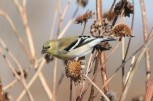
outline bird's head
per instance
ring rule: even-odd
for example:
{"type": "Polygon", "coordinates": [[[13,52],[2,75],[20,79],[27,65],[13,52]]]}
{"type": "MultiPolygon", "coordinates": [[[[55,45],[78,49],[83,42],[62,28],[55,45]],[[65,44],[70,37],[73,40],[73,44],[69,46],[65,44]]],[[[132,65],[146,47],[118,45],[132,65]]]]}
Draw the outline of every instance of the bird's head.
{"type": "Polygon", "coordinates": [[[52,41],[47,41],[47,42],[43,44],[43,48],[41,52],[42,54],[47,53],[47,54],[51,54],[50,51],[51,53],[53,46],[52,48],[53,44],[52,41]]]}

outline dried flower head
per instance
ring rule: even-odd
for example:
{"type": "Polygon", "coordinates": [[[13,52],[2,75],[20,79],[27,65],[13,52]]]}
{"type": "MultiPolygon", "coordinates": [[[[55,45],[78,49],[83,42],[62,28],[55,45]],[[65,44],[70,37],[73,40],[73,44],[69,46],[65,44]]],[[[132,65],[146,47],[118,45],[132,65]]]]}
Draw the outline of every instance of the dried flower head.
{"type": "Polygon", "coordinates": [[[105,50],[109,50],[111,48],[111,44],[110,46],[109,42],[103,42],[101,45],[104,51],[105,50]]]}
{"type": "MultiPolygon", "coordinates": [[[[111,91],[109,91],[105,93],[107,97],[108,97],[110,101],[118,101],[118,99],[116,93],[110,90],[111,91]]],[[[102,95],[101,101],[106,101],[106,100],[102,95]]]]}
{"type": "Polygon", "coordinates": [[[116,15],[117,14],[113,12],[115,11],[110,11],[112,12],[107,12],[103,14],[103,18],[107,18],[108,21],[110,21],[114,19],[116,15]]]}
{"type": "Polygon", "coordinates": [[[77,0],[77,4],[82,7],[84,7],[88,4],[88,0],[77,0]]]}
{"type": "Polygon", "coordinates": [[[66,76],[71,78],[74,82],[80,82],[81,78],[81,61],[79,60],[70,60],[67,62],[67,66],[65,67],[66,75],[66,76]]]}
{"type": "Polygon", "coordinates": [[[118,37],[123,37],[127,36],[130,37],[128,36],[133,37],[132,34],[132,32],[130,28],[125,24],[117,24],[119,25],[115,25],[113,28],[113,34],[118,37]]]}
{"type": "Polygon", "coordinates": [[[95,22],[91,25],[90,32],[92,35],[92,36],[97,37],[101,36],[102,37],[108,36],[111,35],[112,29],[112,27],[107,19],[104,19],[101,21],[96,20],[98,21],[93,21],[95,22]]]}
{"type": "MultiPolygon", "coordinates": [[[[124,12],[123,11],[123,16],[127,17],[126,16],[130,17],[130,13],[131,15],[134,11],[134,8],[133,4],[127,1],[126,2],[123,10],[124,12]]],[[[119,1],[115,6],[114,11],[117,15],[119,14],[122,7],[124,3],[124,2],[121,1],[123,0],[119,1]]]]}
{"type": "Polygon", "coordinates": [[[87,22],[87,20],[93,18],[93,15],[96,13],[92,13],[94,12],[88,10],[87,12],[86,10],[86,13],[77,17],[75,21],[75,24],[80,24],[81,22],[81,24],[85,22],[87,22]]]}

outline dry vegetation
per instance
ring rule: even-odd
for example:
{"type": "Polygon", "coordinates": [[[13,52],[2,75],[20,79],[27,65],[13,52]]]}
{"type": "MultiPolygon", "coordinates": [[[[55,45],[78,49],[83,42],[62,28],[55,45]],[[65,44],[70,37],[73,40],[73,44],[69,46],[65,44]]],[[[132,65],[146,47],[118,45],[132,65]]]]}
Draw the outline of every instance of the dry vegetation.
{"type": "MultiPolygon", "coordinates": [[[[100,49],[95,50],[88,58],[86,56],[86,59],[82,58],[77,61],[75,60],[70,60],[65,62],[65,69],[64,74],[60,74],[61,78],[57,78],[57,72],[58,64],[60,60],[51,56],[46,55],[39,58],[36,55],[36,50],[34,44],[30,26],[27,18],[26,5],[27,0],[13,0],[12,1],[17,10],[20,15],[22,23],[23,24],[27,40],[27,43],[21,35],[15,25],[15,24],[7,12],[0,8],[0,17],[4,18],[10,26],[19,44],[22,48],[23,52],[27,57],[26,57],[29,61],[29,68],[23,68],[24,66],[9,48],[6,44],[5,40],[0,37],[0,54],[4,62],[11,71],[14,78],[14,80],[7,84],[2,86],[3,82],[0,81],[0,101],[22,101],[25,95],[29,101],[36,101],[31,91],[30,87],[34,86],[37,78],[39,78],[42,87],[48,99],[48,101],[57,101],[57,93],[61,94],[64,92],[60,92],[60,87],[62,83],[64,76],[67,76],[70,81],[70,85],[64,85],[66,86],[70,86],[68,90],[70,96],[69,101],[75,100],[76,101],[84,101],[84,95],[88,96],[88,101],[93,101],[99,94],[101,97],[100,101],[125,101],[128,94],[128,91],[142,58],[145,57],[146,80],[146,91],[145,95],[141,98],[136,98],[132,101],[151,101],[153,94],[153,82],[151,78],[150,52],[148,47],[151,42],[153,35],[153,30],[149,31],[148,30],[145,6],[144,4],[144,0],[140,0],[140,4],[142,13],[143,22],[144,44],[139,48],[135,51],[132,52],[132,55],[128,55],[130,48],[130,44],[134,41],[131,41],[133,37],[134,12],[134,6],[135,8],[134,0],[130,4],[130,1],[124,0],[118,1],[114,0],[108,12],[103,14],[102,6],[103,0],[96,0],[96,12],[90,11],[89,7],[89,10],[83,14],[77,17],[77,12],[88,4],[87,0],[77,0],[76,4],[78,6],[72,16],[64,27],[62,27],[64,19],[71,4],[72,0],[67,0],[67,3],[61,11],[61,1],[59,0],[56,1],[56,8],[55,10],[51,29],[50,38],[56,34],[58,38],[62,38],[72,23],[84,25],[82,27],[83,32],[78,35],[83,35],[86,28],[89,27],[90,29],[90,34],[95,37],[104,37],[109,36],[120,37],[120,38],[116,45],[112,46],[107,42],[103,43],[99,45],[100,49]],[[107,65],[106,63],[119,47],[120,45],[122,50],[122,60],[120,65],[108,78],[107,69],[107,65]],[[119,70],[121,70],[122,76],[122,93],[116,95],[109,86],[110,81],[116,76],[119,70]],[[45,65],[49,65],[50,62],[54,62],[52,78],[53,76],[53,84],[51,85],[48,84],[42,70],[45,65]],[[16,98],[10,96],[9,90],[16,86],[17,83],[21,84],[22,89],[16,98]],[[131,17],[131,26],[127,25],[124,21],[124,19],[131,17]],[[100,74],[102,82],[100,86],[97,85],[98,74],[100,74]],[[88,20],[92,19],[96,17],[92,25],[87,26],[88,20]],[[34,72],[29,80],[26,79],[32,69],[34,72]],[[126,47],[124,38],[128,38],[128,43],[127,47],[126,47]],[[57,33],[54,33],[56,23],[57,25],[57,33]],[[124,66],[130,61],[130,67],[124,66]],[[129,68],[129,72],[125,72],[125,67],[129,68]],[[105,52],[109,50],[109,54],[107,56],[105,52]],[[119,20],[123,20],[123,23],[118,23],[119,20]],[[83,65],[86,68],[82,68],[83,65]],[[84,64],[85,60],[87,62],[84,64]]],[[[0,72],[3,72],[1,68],[4,68],[0,66],[0,72]]],[[[5,77],[1,76],[0,79],[5,77]]],[[[39,88],[36,89],[39,90],[39,88]]]]}

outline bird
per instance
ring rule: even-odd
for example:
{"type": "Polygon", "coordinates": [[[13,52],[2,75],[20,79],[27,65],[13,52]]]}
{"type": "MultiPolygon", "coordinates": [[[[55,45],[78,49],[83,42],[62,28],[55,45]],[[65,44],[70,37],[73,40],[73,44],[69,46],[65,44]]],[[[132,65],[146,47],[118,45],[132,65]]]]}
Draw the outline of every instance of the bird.
{"type": "Polygon", "coordinates": [[[113,37],[100,37],[84,36],[70,36],[68,37],[62,37],[64,38],[50,40],[46,42],[43,44],[43,48],[41,52],[43,54],[48,53],[46,54],[54,56],[60,59],[67,60],[69,60],[77,58],[82,57],[92,52],[94,48],[97,44],[102,43],[100,42],[113,41],[117,39],[113,37]]]}

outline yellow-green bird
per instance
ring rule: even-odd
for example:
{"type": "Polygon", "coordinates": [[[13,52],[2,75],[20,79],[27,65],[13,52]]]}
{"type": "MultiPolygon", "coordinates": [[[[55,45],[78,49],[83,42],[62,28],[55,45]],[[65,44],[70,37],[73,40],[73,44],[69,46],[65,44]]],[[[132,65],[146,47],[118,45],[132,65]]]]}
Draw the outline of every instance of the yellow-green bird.
{"type": "Polygon", "coordinates": [[[99,38],[88,36],[74,36],[70,37],[64,37],[60,39],[52,40],[50,40],[45,43],[44,43],[42,51],[42,54],[46,53],[50,55],[52,55],[60,59],[66,60],[78,58],[86,55],[91,52],[92,52],[93,48],[98,44],[101,42],[110,41],[116,40],[116,38],[110,37],[105,37],[103,38],[99,37],[99,38]]]}

